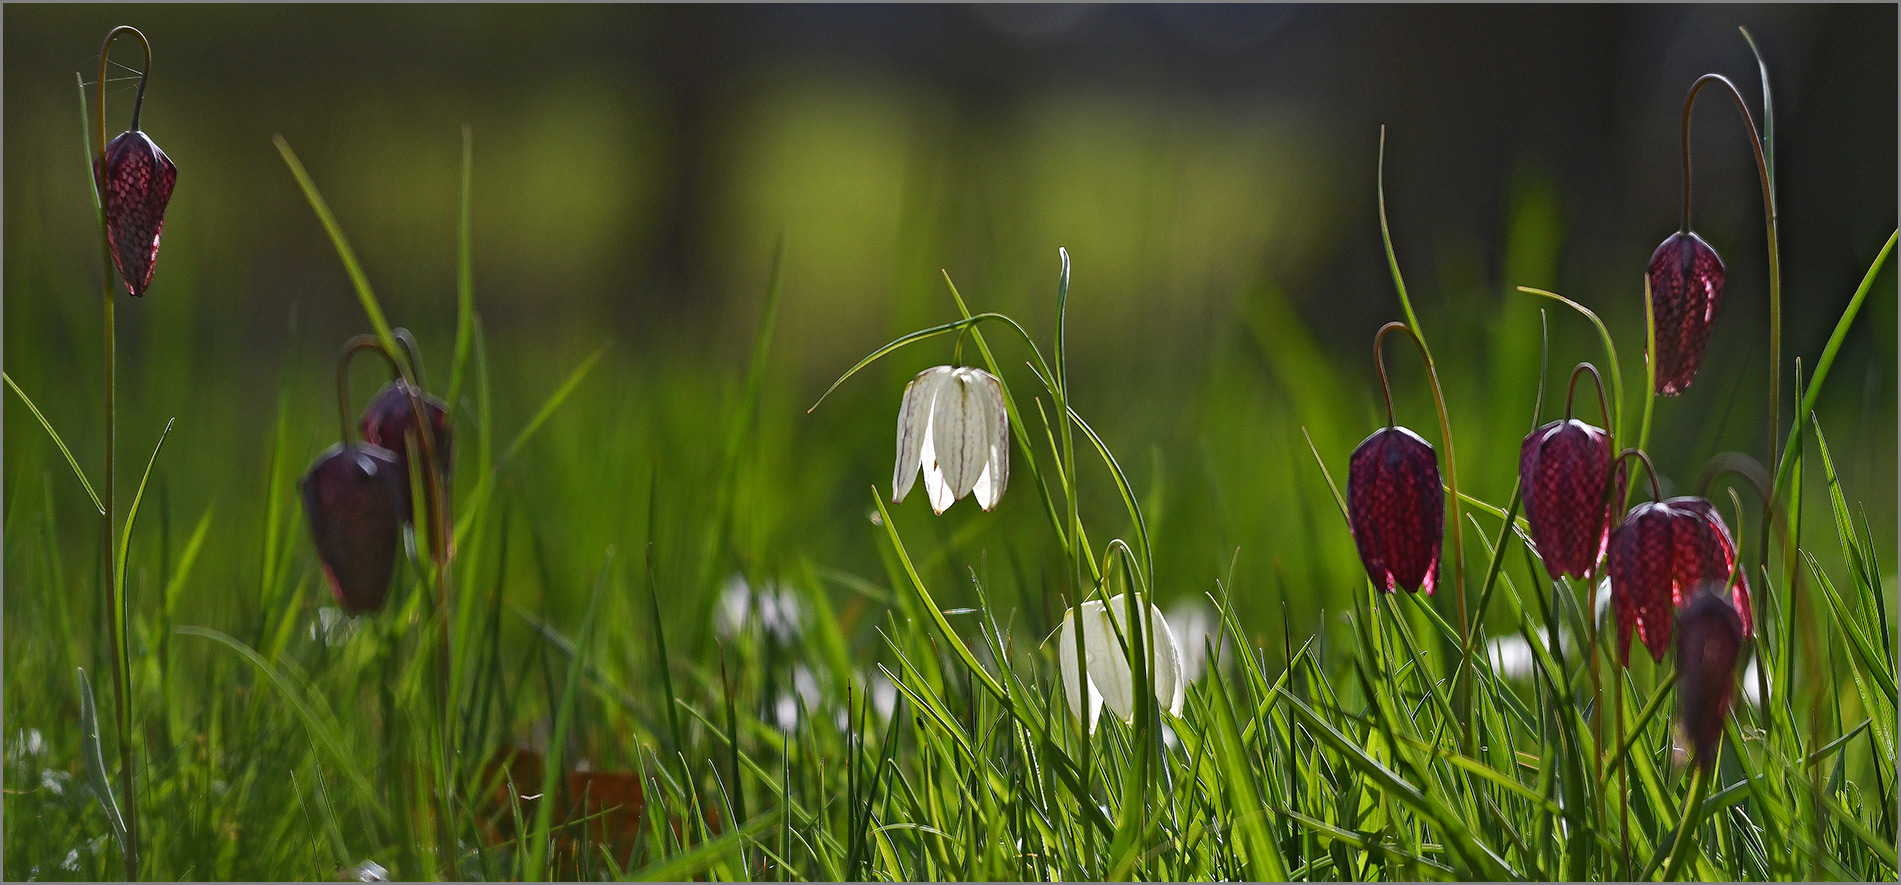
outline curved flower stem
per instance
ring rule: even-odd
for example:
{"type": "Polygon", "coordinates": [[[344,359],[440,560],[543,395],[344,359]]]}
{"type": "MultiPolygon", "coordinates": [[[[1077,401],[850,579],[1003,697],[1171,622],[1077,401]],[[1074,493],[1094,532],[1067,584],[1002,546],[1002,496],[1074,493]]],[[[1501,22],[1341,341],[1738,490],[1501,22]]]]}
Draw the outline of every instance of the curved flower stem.
{"type": "Polygon", "coordinates": [[[1573,405],[1576,384],[1580,376],[1587,373],[1592,377],[1600,403],[1601,415],[1607,426],[1607,434],[1614,435],[1615,427],[1611,423],[1611,413],[1603,382],[1595,366],[1587,361],[1578,363],[1570,377],[1565,414],[1566,420],[1573,416],[1573,405]]]}
{"type": "Polygon", "coordinates": [[[1653,494],[1653,500],[1662,500],[1662,495],[1656,471],[1648,455],[1639,448],[1631,447],[1621,451],[1613,461],[1613,470],[1619,468],[1626,459],[1632,456],[1636,457],[1644,463],[1653,494]]]}
{"type": "MultiPolygon", "coordinates": [[[[1710,83],[1719,83],[1733,98],[1743,122],[1757,166],[1762,197],[1766,233],[1770,304],[1769,418],[1770,432],[1769,450],[1772,470],[1779,450],[1779,422],[1781,335],[1781,300],[1778,234],[1778,213],[1772,176],[1762,137],[1756,126],[1745,99],[1733,83],[1721,74],[1711,73],[1698,77],[1686,96],[1682,120],[1683,200],[1683,231],[1690,230],[1691,182],[1690,124],[1694,102],[1701,89],[1710,83]]],[[[1762,82],[1766,110],[1769,102],[1768,83],[1765,70],[1762,82]]],[[[1763,554],[1766,562],[1766,545],[1763,554]]]]}
{"type": "MultiPolygon", "coordinates": [[[[102,505],[105,606],[110,621],[114,660],[113,676],[127,836],[124,857],[127,881],[141,879],[138,858],[138,817],[130,709],[130,668],[127,642],[128,614],[114,548],[116,464],[116,320],[113,293],[114,268],[105,204],[106,190],[98,188],[98,213],[102,259],[103,353],[105,384],[105,468],[102,505]]],[[[144,62],[132,123],[136,130],[151,59],[150,43],[138,29],[122,25],[109,30],[99,51],[96,108],[98,163],[103,163],[107,144],[105,113],[107,69],[111,46],[121,34],[131,34],[144,49],[144,62]]],[[[95,170],[95,187],[99,184],[95,170]]]]}
{"type": "MultiPolygon", "coordinates": [[[[1451,533],[1453,544],[1452,581],[1455,593],[1462,644],[1466,644],[1470,629],[1467,614],[1463,576],[1462,510],[1458,488],[1454,446],[1441,383],[1437,374],[1436,365],[1424,340],[1401,274],[1393,247],[1386,213],[1383,180],[1385,129],[1383,125],[1380,132],[1378,203],[1383,245],[1399,299],[1408,321],[1406,326],[1420,350],[1427,368],[1446,452],[1446,479],[1449,492],[1451,533]]],[[[1465,736],[1468,752],[1472,733],[1470,722],[1470,688],[1462,692],[1459,701],[1461,711],[1465,716],[1465,736]]],[[[1464,667],[1467,662],[1462,659],[1457,666],[1464,667]]]]}

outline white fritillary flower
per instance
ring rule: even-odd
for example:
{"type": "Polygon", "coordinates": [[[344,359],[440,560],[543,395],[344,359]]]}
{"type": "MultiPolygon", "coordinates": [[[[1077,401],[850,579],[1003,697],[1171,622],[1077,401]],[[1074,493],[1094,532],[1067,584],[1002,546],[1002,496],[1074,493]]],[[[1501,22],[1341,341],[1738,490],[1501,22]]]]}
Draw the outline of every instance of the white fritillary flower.
{"type": "Polygon", "coordinates": [[[1008,482],[1009,427],[1001,385],[995,376],[976,368],[941,366],[921,371],[905,389],[898,420],[892,503],[902,503],[921,470],[933,511],[940,515],[965,494],[972,494],[984,511],[994,509],[1008,482]]]}
{"type": "MultiPolygon", "coordinates": [[[[1091,600],[1066,613],[1056,637],[1065,694],[1070,700],[1070,710],[1093,732],[1104,704],[1127,724],[1134,721],[1136,695],[1130,661],[1116,633],[1133,640],[1127,619],[1127,597],[1118,595],[1107,601],[1091,600]],[[1078,666],[1076,629],[1080,620],[1085,666],[1078,666]]],[[[1156,698],[1172,715],[1181,716],[1186,688],[1182,660],[1174,635],[1159,608],[1149,604],[1153,639],[1148,644],[1156,698]]]]}

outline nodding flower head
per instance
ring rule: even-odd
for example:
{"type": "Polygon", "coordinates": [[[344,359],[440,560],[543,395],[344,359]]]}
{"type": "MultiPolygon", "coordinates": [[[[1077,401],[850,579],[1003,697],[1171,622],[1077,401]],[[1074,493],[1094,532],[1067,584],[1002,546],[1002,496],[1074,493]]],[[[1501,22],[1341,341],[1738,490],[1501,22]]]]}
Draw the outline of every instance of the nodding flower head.
{"type": "Polygon", "coordinates": [[[1431,445],[1406,427],[1390,426],[1372,434],[1350,455],[1348,505],[1352,530],[1360,556],[1372,581],[1382,590],[1390,593],[1397,587],[1432,594],[1436,588],[1444,525],[1444,501],[1436,455],[1431,445]]]}
{"type": "MultiPolygon", "coordinates": [[[[391,450],[398,460],[405,503],[408,499],[407,471],[409,460],[408,437],[417,434],[417,424],[410,394],[415,388],[399,377],[385,385],[364,411],[358,424],[366,442],[391,450]]],[[[451,475],[452,431],[446,407],[441,400],[423,393],[421,397],[424,412],[429,423],[440,478],[446,484],[451,475]]]]}
{"type": "Polygon", "coordinates": [[[114,138],[94,163],[94,173],[106,221],[106,232],[112,257],[130,295],[141,296],[149,286],[153,274],[165,212],[177,175],[176,166],[143,131],[129,130],[114,138]]]}
{"type": "MultiPolygon", "coordinates": [[[[1127,723],[1133,722],[1137,696],[1129,654],[1122,643],[1133,642],[1126,595],[1119,594],[1105,601],[1089,599],[1066,613],[1054,641],[1071,712],[1093,733],[1102,707],[1106,704],[1112,713],[1127,723]],[[1083,659],[1077,660],[1079,625],[1083,659]]],[[[1157,702],[1174,716],[1182,715],[1187,681],[1177,641],[1162,612],[1151,603],[1148,614],[1153,641],[1146,644],[1157,702]]]]}
{"type": "Polygon", "coordinates": [[[307,519],[327,581],[340,607],[350,615],[379,610],[385,602],[394,568],[408,489],[401,481],[401,462],[391,451],[373,444],[339,443],[322,454],[301,481],[307,519]]]}
{"type": "Polygon", "coordinates": [[[1519,481],[1531,537],[1552,578],[1567,575],[1588,580],[1608,541],[1610,521],[1624,486],[1622,473],[1617,474],[1616,489],[1607,501],[1605,492],[1612,473],[1612,456],[1606,431],[1577,419],[1550,422],[1533,430],[1522,442],[1519,481]]]}
{"type": "Polygon", "coordinates": [[[1001,385],[996,377],[978,368],[937,366],[919,373],[905,389],[898,420],[892,502],[900,504],[922,472],[933,512],[941,514],[967,493],[987,512],[996,506],[1008,483],[1009,426],[1001,385]]]}
{"type": "Polygon", "coordinates": [[[1720,590],[1721,584],[1709,584],[1696,592],[1679,616],[1676,677],[1680,728],[1695,748],[1697,762],[1707,770],[1712,766],[1733,695],[1734,676],[1745,633],[1743,619],[1720,590]]]}
{"type": "Polygon", "coordinates": [[[1735,567],[1735,547],[1725,524],[1707,500],[1694,497],[1681,497],[1636,505],[1610,537],[1606,562],[1612,589],[1612,602],[1618,626],[1617,647],[1620,661],[1627,664],[1629,643],[1633,630],[1641,637],[1653,660],[1660,662],[1668,645],[1675,613],[1689,602],[1693,591],[1710,584],[1730,588],[1730,598],[1724,601],[1735,611],[1744,636],[1752,631],[1747,585],[1735,567]]]}
{"type": "Polygon", "coordinates": [[[1663,396],[1674,396],[1692,384],[1706,348],[1714,318],[1722,297],[1725,275],[1724,264],[1713,248],[1695,233],[1682,230],[1666,239],[1653,253],[1646,276],[1653,307],[1656,343],[1655,364],[1656,391],[1663,396]]]}

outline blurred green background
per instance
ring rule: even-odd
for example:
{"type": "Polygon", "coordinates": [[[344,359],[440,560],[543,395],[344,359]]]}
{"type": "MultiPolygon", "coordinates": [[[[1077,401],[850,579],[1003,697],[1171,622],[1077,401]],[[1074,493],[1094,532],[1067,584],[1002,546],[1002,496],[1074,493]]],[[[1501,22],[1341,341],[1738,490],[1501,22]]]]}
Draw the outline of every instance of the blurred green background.
{"type": "MultiPolygon", "coordinates": [[[[336,437],[331,358],[346,337],[368,329],[337,258],[270,141],[281,132],[322,187],[394,322],[416,331],[436,386],[444,385],[453,333],[458,168],[463,124],[474,131],[474,296],[488,336],[495,430],[504,444],[580,359],[609,343],[607,358],[504,473],[500,499],[538,553],[513,559],[509,599],[571,623],[609,544],[632,575],[649,540],[668,610],[694,648],[713,602],[697,574],[777,238],[786,240],[784,301],[714,573],[880,576],[869,492],[889,493],[893,421],[904,381],[951,356],[948,338],[904,351],[850,382],[811,416],[804,411],[842,370],[887,339],[955,316],[940,268],[973,306],[1014,314],[1049,347],[1059,245],[1075,257],[1069,334],[1077,406],[1116,451],[1148,507],[1164,601],[1211,591],[1238,550],[1234,599],[1265,642],[1310,634],[1363,576],[1301,430],[1343,483],[1347,452],[1381,421],[1370,336],[1400,313],[1380,247],[1374,194],[1379,125],[1387,125],[1387,195],[1395,245],[1446,383],[1463,485],[1487,501],[1505,501],[1538,386],[1540,305],[1512,285],[1549,287],[1596,309],[1616,335],[1633,398],[1642,392],[1641,275],[1653,247],[1679,224],[1678,122],[1684,90],[1704,71],[1727,73],[1756,104],[1756,69],[1736,25],[1752,29],[1774,77],[1788,359],[1813,359],[1897,216],[1894,6],[1211,7],[9,6],[4,10],[5,364],[96,476],[100,459],[99,268],[73,72],[91,79],[98,42],[112,24],[140,26],[156,50],[141,124],[181,169],[150,294],[120,301],[120,473],[129,486],[167,419],[177,418],[135,546],[131,598],[148,607],[183,536],[209,508],[213,527],[178,620],[236,631],[255,621],[266,482],[286,482],[336,437]],[[295,443],[277,477],[267,475],[281,384],[295,443]]],[[[1760,194],[1733,107],[1717,95],[1696,114],[1696,227],[1728,261],[1729,285],[1701,376],[1686,395],[1659,403],[1653,449],[1668,491],[1687,492],[1710,455],[1730,449],[1765,457],[1766,291],[1760,194]]],[[[42,648],[48,691],[70,694],[70,659],[44,600],[97,561],[95,518],[32,418],[10,394],[5,408],[6,662],[42,648]]],[[[1877,539],[1896,538],[1895,282],[1886,270],[1835,369],[1819,415],[1877,539]]],[[[962,551],[979,549],[1032,642],[1052,621],[1042,592],[1062,579],[1027,472],[993,516],[965,503],[934,519],[918,494],[895,517],[950,602],[968,596],[962,551]]],[[[1551,384],[1602,350],[1589,326],[1561,308],[1549,314],[1551,384]]],[[[1421,371],[1405,352],[1393,357],[1401,421],[1439,441],[1421,371]]],[[[1100,472],[1082,477],[1096,541],[1130,534],[1110,484],[1100,472]]],[[[1023,396],[1034,386],[1018,344],[992,334],[1007,378],[1023,396]]],[[[124,126],[134,86],[112,86],[108,126],[124,126]]],[[[316,566],[299,523],[290,562],[308,578],[316,566]]],[[[297,605],[328,603],[314,579],[297,605]]],[[[455,404],[466,435],[478,404],[455,404]]]]}

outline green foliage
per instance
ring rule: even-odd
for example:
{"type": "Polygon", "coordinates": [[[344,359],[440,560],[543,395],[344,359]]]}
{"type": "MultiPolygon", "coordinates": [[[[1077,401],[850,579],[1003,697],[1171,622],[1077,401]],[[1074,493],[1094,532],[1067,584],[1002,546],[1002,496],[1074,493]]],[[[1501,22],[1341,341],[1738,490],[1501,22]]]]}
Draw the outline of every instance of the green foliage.
{"type": "MultiPolygon", "coordinates": [[[[936,323],[871,352],[802,416],[811,392],[784,378],[776,340],[785,249],[775,258],[744,367],[594,348],[491,353],[469,260],[472,148],[464,141],[455,328],[431,340],[452,357],[448,396],[459,438],[453,513],[455,591],[439,612],[428,564],[411,553],[385,612],[351,621],[331,609],[302,525],[295,475],[326,434],[328,403],[299,383],[327,341],[285,355],[275,414],[257,424],[256,480],[214,506],[175,512],[166,494],[239,458],[238,451],[153,451],[120,539],[131,614],[132,734],[102,733],[85,673],[105,657],[92,506],[54,473],[86,474],[55,428],[83,387],[58,388],[43,411],[6,377],[32,421],[10,421],[6,505],[6,869],[15,876],[107,878],[125,873],[107,838],[122,835],[102,742],[133,741],[139,762],[143,873],[154,878],[331,879],[369,859],[406,878],[851,879],[1894,879],[1896,670],[1889,546],[1878,544],[1814,417],[1827,371],[1895,241],[1876,258],[1799,401],[1789,473],[1800,479],[1809,437],[1836,546],[1777,535],[1786,518],[1748,533],[1771,567],[1754,572],[1759,703],[1738,701],[1719,764],[1694,776],[1672,735],[1672,674],[1641,659],[1627,672],[1598,638],[1597,588],[1547,578],[1525,543],[1511,465],[1481,439],[1517,433],[1473,426],[1450,543],[1470,530],[1472,568],[1452,577],[1459,601],[1375,594],[1356,565],[1333,472],[1373,415],[1372,401],[1317,343],[1287,299],[1264,283],[1238,304],[1237,341],[1210,359],[1179,425],[1201,442],[1118,461],[1128,417],[1084,420],[1111,395],[1068,351],[1066,314],[1090,309],[1064,258],[1051,349],[1039,350],[1033,322],[971,308],[953,286],[936,323]],[[862,495],[885,449],[898,362],[955,338],[1003,380],[1019,471],[999,513],[933,516],[862,495]],[[1176,718],[1145,692],[1131,723],[1108,715],[1091,735],[1068,713],[1051,633],[1067,607],[1115,595],[1203,605],[1211,629],[1176,637],[1208,662],[1176,718]],[[638,785],[642,808],[596,807],[570,787],[624,772],[638,785]],[[484,764],[510,746],[530,746],[547,765],[525,784],[484,764]],[[436,697],[437,617],[451,624],[446,698],[436,697]],[[1528,666],[1492,650],[1520,643],[1528,666]]],[[[1475,413],[1514,423],[1532,403],[1489,403],[1468,353],[1509,353],[1490,373],[1537,375],[1547,356],[1489,341],[1442,314],[1432,392],[1446,433],[1475,413]]],[[[280,139],[277,146],[343,260],[369,323],[388,341],[390,326],[311,176],[280,139]]],[[[1629,417],[1611,328],[1577,303],[1537,289],[1584,312],[1610,355],[1614,414],[1629,417]]],[[[1558,319],[1559,347],[1596,352],[1590,329],[1558,319]]],[[[1147,627],[1117,637],[1145,684],[1147,627]]],[[[1395,391],[1423,416],[1428,386],[1395,391]]],[[[1138,415],[1163,412],[1134,384],[1138,415]]]]}

